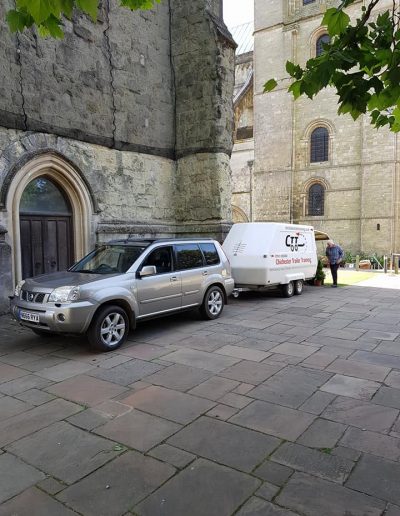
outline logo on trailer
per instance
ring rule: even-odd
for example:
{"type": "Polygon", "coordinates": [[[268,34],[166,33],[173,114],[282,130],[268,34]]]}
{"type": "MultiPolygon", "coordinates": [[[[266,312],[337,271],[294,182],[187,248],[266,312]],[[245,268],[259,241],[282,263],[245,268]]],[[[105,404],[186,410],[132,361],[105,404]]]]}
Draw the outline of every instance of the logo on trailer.
{"type": "Polygon", "coordinates": [[[305,247],[306,243],[306,241],[305,237],[302,233],[296,232],[294,236],[290,234],[286,236],[285,243],[286,247],[291,248],[289,249],[293,252],[298,251],[300,247],[301,248],[305,247]]]}

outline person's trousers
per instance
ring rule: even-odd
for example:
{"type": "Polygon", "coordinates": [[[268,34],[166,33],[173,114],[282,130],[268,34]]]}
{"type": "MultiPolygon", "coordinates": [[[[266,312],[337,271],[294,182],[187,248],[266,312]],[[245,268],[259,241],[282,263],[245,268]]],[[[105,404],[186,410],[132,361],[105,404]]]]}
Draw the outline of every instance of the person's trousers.
{"type": "Polygon", "coordinates": [[[335,264],[330,264],[330,266],[333,282],[334,285],[337,285],[337,273],[339,266],[339,264],[335,264]]]}

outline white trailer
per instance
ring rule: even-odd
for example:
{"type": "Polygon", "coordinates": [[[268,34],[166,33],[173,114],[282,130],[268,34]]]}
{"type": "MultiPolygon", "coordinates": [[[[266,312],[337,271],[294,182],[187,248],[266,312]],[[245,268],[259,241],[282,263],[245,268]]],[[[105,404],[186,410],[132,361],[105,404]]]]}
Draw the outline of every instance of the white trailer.
{"type": "Polygon", "coordinates": [[[314,227],[280,223],[259,223],[241,223],[233,225],[223,245],[223,249],[230,262],[235,283],[236,293],[244,289],[264,289],[268,287],[280,287],[284,296],[290,297],[294,294],[301,295],[304,281],[311,279],[315,276],[318,261],[317,256],[314,227]]]}

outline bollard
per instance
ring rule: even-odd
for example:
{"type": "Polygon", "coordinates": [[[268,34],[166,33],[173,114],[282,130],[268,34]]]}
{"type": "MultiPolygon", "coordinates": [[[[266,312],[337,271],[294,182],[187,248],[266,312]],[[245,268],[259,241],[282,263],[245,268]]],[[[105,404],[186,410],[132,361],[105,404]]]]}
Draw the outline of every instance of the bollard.
{"type": "Polygon", "coordinates": [[[385,275],[387,273],[388,265],[388,260],[386,254],[384,257],[384,271],[385,275]]]}
{"type": "Polygon", "coordinates": [[[394,260],[394,270],[395,274],[399,275],[399,264],[398,257],[395,257],[394,260]]]}
{"type": "Polygon", "coordinates": [[[358,255],[356,255],[356,262],[355,267],[358,272],[359,268],[360,256],[358,255]]]}

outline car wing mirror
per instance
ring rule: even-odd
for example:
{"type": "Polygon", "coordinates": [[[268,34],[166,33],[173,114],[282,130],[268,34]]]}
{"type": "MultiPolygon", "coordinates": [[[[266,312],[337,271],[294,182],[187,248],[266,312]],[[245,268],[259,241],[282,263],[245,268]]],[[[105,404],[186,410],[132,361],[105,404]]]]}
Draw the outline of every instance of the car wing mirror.
{"type": "Polygon", "coordinates": [[[155,275],[157,274],[157,270],[155,266],[150,265],[148,266],[144,266],[140,272],[139,273],[139,277],[143,278],[144,277],[155,275]]]}

